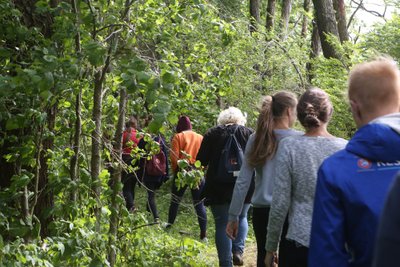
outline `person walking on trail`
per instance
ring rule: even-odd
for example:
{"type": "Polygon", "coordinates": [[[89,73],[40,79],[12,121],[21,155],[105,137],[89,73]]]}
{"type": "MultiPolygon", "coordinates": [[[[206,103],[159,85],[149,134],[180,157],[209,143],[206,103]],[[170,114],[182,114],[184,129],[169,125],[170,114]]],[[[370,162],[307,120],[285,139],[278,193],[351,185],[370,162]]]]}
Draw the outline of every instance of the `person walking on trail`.
{"type": "Polygon", "coordinates": [[[246,122],[246,118],[238,108],[230,107],[219,114],[217,121],[218,125],[208,130],[204,136],[197,158],[203,165],[208,167],[206,175],[204,190],[202,195],[205,197],[205,204],[210,206],[214,218],[215,226],[215,241],[217,249],[220,266],[232,266],[232,260],[235,265],[243,265],[243,261],[242,256],[248,231],[247,214],[249,207],[250,200],[254,187],[254,182],[247,193],[242,210],[239,216],[239,229],[236,237],[233,241],[226,235],[225,230],[228,220],[228,212],[235,183],[234,172],[231,177],[219,175],[219,163],[223,161],[222,153],[228,140],[234,137],[242,150],[245,150],[247,141],[254,131],[244,126],[246,122]]]}
{"type": "MultiPolygon", "coordinates": [[[[140,168],[138,171],[138,178],[142,181],[145,188],[147,192],[147,211],[151,212],[154,218],[154,222],[159,223],[159,216],[155,200],[155,196],[156,192],[165,181],[168,180],[169,176],[168,169],[169,171],[168,162],[168,155],[167,148],[165,140],[161,134],[153,136],[153,141],[159,144],[160,152],[152,157],[154,157],[158,155],[162,155],[162,160],[164,164],[159,163],[160,165],[158,170],[150,172],[148,165],[152,162],[146,158],[141,158],[140,163],[140,168]]],[[[138,148],[146,150],[146,141],[142,137],[138,144],[138,148]]]]}
{"type": "Polygon", "coordinates": [[[134,167],[134,164],[132,162],[133,158],[131,154],[133,148],[137,146],[139,142],[137,135],[137,119],[132,115],[126,123],[126,128],[123,133],[122,142],[122,148],[123,146],[122,154],[122,158],[124,162],[128,167],[123,169],[122,173],[123,193],[124,198],[126,202],[126,208],[131,212],[135,210],[134,199],[134,193],[136,184],[138,181],[136,175],[134,171],[128,169],[134,167]]]}
{"type": "MultiPolygon", "coordinates": [[[[176,219],[179,205],[186,190],[187,186],[178,189],[175,183],[176,176],[179,170],[178,164],[177,163],[179,159],[187,159],[191,165],[196,161],[197,154],[203,138],[201,135],[192,130],[192,126],[188,116],[181,116],[176,127],[176,133],[172,139],[172,147],[170,155],[172,170],[174,174],[174,180],[172,184],[172,195],[169,210],[167,227],[172,226],[176,219]],[[189,159],[186,155],[190,155],[189,159]]],[[[206,240],[207,234],[206,230],[207,226],[207,216],[205,207],[200,195],[204,185],[204,178],[200,183],[197,188],[191,189],[192,198],[194,207],[197,214],[198,221],[200,228],[200,240],[206,240]]]]}
{"type": "Polygon", "coordinates": [[[352,114],[358,129],[344,150],[337,153],[325,160],[319,171],[315,199],[309,256],[309,266],[313,267],[346,266],[356,267],[371,266],[378,222],[389,187],[400,168],[399,164],[400,156],[400,70],[394,61],[386,58],[381,58],[357,65],[351,70],[348,83],[348,94],[352,114]]]}
{"type": "MultiPolygon", "coordinates": [[[[272,174],[275,162],[275,155],[278,143],[283,138],[289,136],[302,134],[302,132],[290,129],[293,125],[296,119],[296,112],[297,100],[294,94],[287,92],[279,92],[271,96],[266,96],[263,100],[258,119],[256,132],[250,136],[249,140],[246,146],[243,165],[241,166],[240,173],[236,181],[229,210],[228,224],[226,228],[227,235],[233,240],[237,237],[239,219],[245,198],[251,183],[254,171],[255,171],[255,189],[251,201],[253,210],[252,217],[253,227],[257,244],[257,267],[265,267],[264,260],[266,253],[265,247],[269,214],[272,197],[274,176],[272,174]]],[[[280,250],[280,255],[283,256],[284,252],[280,250]]]]}
{"type": "Polygon", "coordinates": [[[286,137],[280,142],[275,156],[274,181],[272,199],[267,230],[266,253],[265,266],[271,266],[279,262],[279,267],[306,267],[311,227],[312,210],[318,169],[323,160],[345,146],[347,141],[332,135],[328,132],[327,127],[333,112],[333,107],[327,93],[318,88],[311,88],[301,95],[297,108],[297,118],[305,129],[305,134],[286,137]],[[276,254],[283,226],[288,215],[287,247],[284,257],[276,254]]]}

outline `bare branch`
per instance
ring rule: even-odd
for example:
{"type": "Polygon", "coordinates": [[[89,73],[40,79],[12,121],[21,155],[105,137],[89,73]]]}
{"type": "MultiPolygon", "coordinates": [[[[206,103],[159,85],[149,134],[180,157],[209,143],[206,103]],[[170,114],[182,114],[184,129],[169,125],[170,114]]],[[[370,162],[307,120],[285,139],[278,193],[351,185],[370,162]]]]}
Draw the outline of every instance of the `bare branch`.
{"type": "Polygon", "coordinates": [[[361,0],[361,1],[358,5],[357,7],[351,15],[348,22],[347,27],[348,28],[350,27],[351,23],[355,16],[357,12],[361,7],[363,3],[364,0],[361,0]]]}
{"type": "Polygon", "coordinates": [[[367,9],[363,3],[363,1],[359,2],[355,1],[356,0],[352,0],[350,1],[356,4],[363,10],[377,17],[379,17],[385,20],[386,22],[385,15],[387,7],[385,3],[385,9],[383,14],[380,13],[374,10],[371,10],[367,9]]]}

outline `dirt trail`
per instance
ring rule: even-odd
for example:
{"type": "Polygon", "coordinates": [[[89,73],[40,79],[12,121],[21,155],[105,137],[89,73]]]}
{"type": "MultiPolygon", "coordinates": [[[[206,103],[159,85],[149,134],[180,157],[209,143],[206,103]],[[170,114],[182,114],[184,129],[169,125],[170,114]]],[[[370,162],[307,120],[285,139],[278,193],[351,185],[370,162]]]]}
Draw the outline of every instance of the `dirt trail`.
{"type": "Polygon", "coordinates": [[[246,245],[244,255],[244,265],[242,266],[249,267],[255,267],[258,265],[256,264],[257,258],[257,248],[256,243],[247,243],[246,241],[246,245]]]}

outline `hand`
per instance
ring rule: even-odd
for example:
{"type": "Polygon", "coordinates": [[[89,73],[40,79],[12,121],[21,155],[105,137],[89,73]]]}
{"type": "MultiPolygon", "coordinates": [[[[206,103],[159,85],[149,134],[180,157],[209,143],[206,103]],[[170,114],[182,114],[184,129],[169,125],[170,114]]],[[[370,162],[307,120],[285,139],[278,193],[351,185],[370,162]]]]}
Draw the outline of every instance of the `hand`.
{"type": "Polygon", "coordinates": [[[226,227],[226,233],[227,235],[230,239],[235,240],[237,236],[238,232],[238,221],[229,221],[226,227]]]}
{"type": "Polygon", "coordinates": [[[277,267],[278,265],[278,259],[277,254],[276,252],[268,251],[267,252],[264,262],[266,267],[277,267]]]}

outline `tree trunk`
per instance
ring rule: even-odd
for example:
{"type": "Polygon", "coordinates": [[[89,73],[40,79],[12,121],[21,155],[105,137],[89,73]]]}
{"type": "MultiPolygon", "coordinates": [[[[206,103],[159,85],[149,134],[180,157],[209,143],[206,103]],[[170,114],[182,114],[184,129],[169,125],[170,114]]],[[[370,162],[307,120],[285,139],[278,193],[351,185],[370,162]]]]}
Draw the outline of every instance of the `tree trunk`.
{"type": "Polygon", "coordinates": [[[335,58],[340,59],[340,55],[333,45],[328,42],[327,35],[331,34],[335,37],[339,38],[336,20],[332,2],[332,0],[313,0],[315,11],[318,29],[321,42],[322,52],[323,50],[324,57],[329,58],[335,58]]]}
{"type": "Polygon", "coordinates": [[[267,6],[266,23],[266,28],[267,32],[269,32],[273,30],[274,26],[275,7],[276,0],[268,0],[267,6]]]}
{"type": "Polygon", "coordinates": [[[291,5],[291,0],[283,0],[282,4],[281,17],[281,26],[282,31],[281,35],[281,39],[284,40],[287,38],[288,28],[291,10],[292,4],[291,5]]]}
{"type": "Polygon", "coordinates": [[[307,74],[309,84],[312,84],[313,75],[312,70],[312,63],[313,59],[317,57],[321,52],[321,48],[320,41],[319,33],[317,24],[314,19],[312,22],[312,33],[311,44],[310,59],[308,63],[306,64],[307,74]]]}
{"type": "Polygon", "coordinates": [[[309,23],[308,20],[307,14],[310,10],[310,0],[304,0],[303,6],[305,14],[304,13],[302,24],[301,36],[304,38],[307,36],[308,24],[309,23]]]}
{"type": "MultiPolygon", "coordinates": [[[[47,237],[49,234],[48,224],[52,221],[52,217],[49,214],[50,209],[54,206],[54,202],[52,190],[48,186],[48,165],[47,163],[49,159],[48,154],[48,150],[52,150],[53,148],[54,141],[53,137],[48,137],[42,140],[42,148],[40,152],[39,159],[40,164],[39,175],[38,179],[37,202],[34,208],[34,214],[38,217],[41,224],[41,237],[47,237]]],[[[57,102],[47,109],[47,123],[48,131],[51,132],[54,130],[56,116],[56,112],[57,102]]]]}
{"type": "MultiPolygon", "coordinates": [[[[79,178],[79,170],[78,166],[80,150],[80,139],[82,130],[81,121],[81,108],[82,88],[80,87],[77,96],[76,94],[75,107],[75,113],[76,119],[75,123],[74,144],[73,146],[74,154],[71,158],[70,163],[70,172],[71,180],[76,182],[79,178]]],[[[77,31],[75,38],[75,48],[77,54],[81,53],[81,45],[79,29],[79,16],[77,7],[76,0],[71,0],[71,4],[73,12],[75,15],[75,23],[77,31]]],[[[76,203],[77,197],[77,191],[73,189],[71,193],[71,200],[76,203]]]]}
{"type": "Polygon", "coordinates": [[[257,31],[258,25],[260,21],[260,17],[259,0],[250,0],[250,13],[251,17],[250,28],[250,32],[252,32],[257,31]]]}
{"type": "Polygon", "coordinates": [[[114,248],[117,237],[120,207],[117,202],[118,195],[121,182],[121,169],[122,156],[121,158],[122,150],[122,141],[123,127],[125,123],[125,115],[127,95],[125,88],[121,88],[120,93],[119,113],[114,142],[113,148],[114,162],[115,162],[112,175],[112,185],[111,208],[110,224],[109,237],[109,248],[108,257],[110,264],[110,266],[114,266],[116,261],[116,252],[114,248]]]}
{"type": "MultiPolygon", "coordinates": [[[[80,143],[80,139],[82,130],[81,121],[81,106],[82,90],[81,87],[76,97],[76,103],[75,112],[76,116],[75,127],[74,140],[74,144],[73,148],[74,152],[73,156],[71,157],[70,166],[70,170],[71,180],[77,182],[78,182],[79,178],[79,165],[80,143]]],[[[73,189],[71,193],[71,200],[76,203],[77,197],[77,191],[73,189]]]]}
{"type": "Polygon", "coordinates": [[[101,131],[102,123],[101,119],[102,111],[102,102],[103,86],[102,71],[98,69],[95,74],[93,104],[92,118],[95,124],[95,128],[92,132],[92,140],[91,171],[92,187],[93,197],[97,200],[98,206],[94,209],[98,225],[100,222],[100,206],[99,202],[100,200],[101,186],[101,182],[99,178],[100,171],[101,165],[101,149],[102,129],[101,131]]]}
{"type": "Polygon", "coordinates": [[[349,41],[349,36],[347,28],[346,15],[345,5],[344,0],[333,0],[333,5],[336,12],[336,18],[338,31],[341,43],[346,42],[344,41],[349,41]]]}

